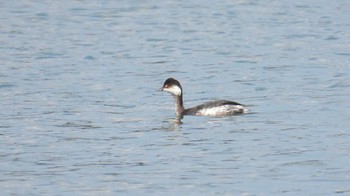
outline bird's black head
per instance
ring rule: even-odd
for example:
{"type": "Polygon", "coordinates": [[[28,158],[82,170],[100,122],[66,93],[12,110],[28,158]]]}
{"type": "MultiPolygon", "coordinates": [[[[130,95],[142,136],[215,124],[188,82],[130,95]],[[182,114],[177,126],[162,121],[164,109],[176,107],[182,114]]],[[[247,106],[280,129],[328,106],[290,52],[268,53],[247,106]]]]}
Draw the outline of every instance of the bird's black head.
{"type": "Polygon", "coordinates": [[[177,95],[178,96],[182,94],[182,88],[180,84],[176,79],[172,78],[168,78],[164,83],[161,89],[159,90],[164,91],[165,91],[169,92],[174,95],[177,95]]]}

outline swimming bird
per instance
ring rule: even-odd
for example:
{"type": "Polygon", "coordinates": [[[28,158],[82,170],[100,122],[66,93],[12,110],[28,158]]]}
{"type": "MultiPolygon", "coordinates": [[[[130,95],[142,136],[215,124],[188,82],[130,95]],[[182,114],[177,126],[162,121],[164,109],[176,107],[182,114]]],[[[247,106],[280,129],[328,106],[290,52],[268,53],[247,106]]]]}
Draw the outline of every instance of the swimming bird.
{"type": "Polygon", "coordinates": [[[180,82],[173,78],[168,78],[160,89],[160,91],[165,91],[170,93],[173,95],[175,104],[175,111],[177,118],[181,118],[185,115],[209,116],[229,116],[239,114],[243,114],[249,110],[243,105],[239,103],[233,101],[221,100],[207,102],[197,106],[185,109],[183,103],[183,90],[180,84],[180,82]]]}

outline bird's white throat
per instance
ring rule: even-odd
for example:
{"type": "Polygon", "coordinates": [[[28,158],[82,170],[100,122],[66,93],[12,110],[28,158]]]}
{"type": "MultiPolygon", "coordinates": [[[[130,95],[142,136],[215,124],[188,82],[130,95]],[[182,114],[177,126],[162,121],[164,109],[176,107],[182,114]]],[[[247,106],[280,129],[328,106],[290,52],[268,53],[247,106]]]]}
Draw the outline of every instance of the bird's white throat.
{"type": "Polygon", "coordinates": [[[165,88],[162,90],[172,93],[174,95],[180,96],[182,93],[182,91],[180,87],[176,85],[173,85],[167,88],[165,88]]]}

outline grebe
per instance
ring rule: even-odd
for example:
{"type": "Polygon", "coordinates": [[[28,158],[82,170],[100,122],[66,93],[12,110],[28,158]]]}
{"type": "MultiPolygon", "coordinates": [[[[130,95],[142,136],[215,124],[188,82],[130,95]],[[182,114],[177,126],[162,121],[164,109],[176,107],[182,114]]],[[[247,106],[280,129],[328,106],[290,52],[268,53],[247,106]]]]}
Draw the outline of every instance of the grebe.
{"type": "Polygon", "coordinates": [[[185,109],[183,105],[183,93],[182,88],[180,84],[176,79],[172,78],[168,78],[164,83],[160,91],[165,91],[169,92],[173,95],[175,103],[175,112],[177,117],[182,118],[183,115],[187,115],[210,116],[229,116],[237,114],[242,114],[248,111],[246,107],[236,102],[223,100],[213,101],[207,102],[203,104],[193,107],[185,109]]]}

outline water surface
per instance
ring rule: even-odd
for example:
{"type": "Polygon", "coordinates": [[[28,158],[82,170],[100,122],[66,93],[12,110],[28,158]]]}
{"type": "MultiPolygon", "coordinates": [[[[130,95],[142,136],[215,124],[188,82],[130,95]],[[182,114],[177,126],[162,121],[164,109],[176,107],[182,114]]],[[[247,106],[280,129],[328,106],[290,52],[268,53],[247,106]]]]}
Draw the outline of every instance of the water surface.
{"type": "Polygon", "coordinates": [[[350,40],[349,3],[345,1],[312,1],[306,2],[284,1],[193,1],[189,2],[173,1],[105,1],[80,1],[0,2],[0,63],[0,188],[3,195],[114,195],[121,194],[178,195],[182,194],[201,195],[329,195],[350,194],[350,131],[349,95],[350,91],[350,40]],[[229,99],[248,105],[250,114],[222,118],[185,116],[181,124],[174,123],[172,96],[156,91],[169,76],[179,79],[184,89],[185,106],[191,106],[215,99],[229,99]]]}

